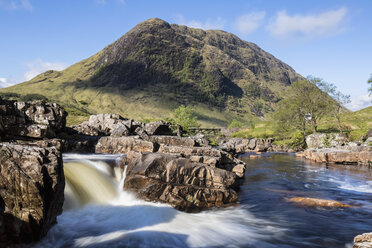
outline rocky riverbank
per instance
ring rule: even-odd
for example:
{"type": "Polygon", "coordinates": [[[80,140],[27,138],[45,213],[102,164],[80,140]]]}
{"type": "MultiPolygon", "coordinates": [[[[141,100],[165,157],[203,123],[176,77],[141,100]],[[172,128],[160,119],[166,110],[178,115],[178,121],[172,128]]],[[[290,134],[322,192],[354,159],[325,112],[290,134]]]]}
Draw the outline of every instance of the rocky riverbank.
{"type": "Polygon", "coordinates": [[[45,147],[38,147],[37,143],[32,143],[34,139],[51,138],[56,137],[65,127],[67,113],[56,104],[40,102],[27,103],[0,99],[0,136],[3,143],[0,143],[0,247],[6,247],[16,243],[30,242],[40,240],[56,222],[57,215],[61,214],[64,197],[64,188],[65,182],[63,170],[62,156],[59,148],[52,145],[45,147]]]}
{"type": "Polygon", "coordinates": [[[324,163],[347,164],[356,164],[368,166],[372,168],[372,147],[349,147],[344,147],[327,148],[317,149],[308,149],[297,155],[316,162],[324,163]]]}
{"type": "MultiPolygon", "coordinates": [[[[25,103],[0,99],[0,174],[0,242],[6,246],[16,243],[31,242],[41,239],[56,222],[57,216],[61,213],[64,199],[64,180],[62,152],[95,153],[126,153],[127,157],[124,161],[127,167],[124,188],[143,200],[167,203],[179,210],[189,212],[197,212],[207,208],[228,206],[237,202],[239,186],[244,176],[245,163],[235,157],[236,154],[249,152],[288,151],[288,149],[274,145],[272,139],[242,139],[234,138],[221,141],[218,147],[211,147],[206,139],[200,134],[188,137],[182,137],[182,127],[161,121],[148,123],[139,122],[113,114],[100,114],[90,116],[89,120],[78,125],[66,127],[66,112],[59,105],[42,102],[31,102],[25,103]]],[[[371,147],[356,146],[346,150],[342,148],[308,149],[300,155],[317,162],[371,164],[371,147]]]]}
{"type": "MultiPolygon", "coordinates": [[[[56,218],[62,211],[65,181],[63,171],[62,152],[105,153],[127,153],[127,176],[123,187],[133,192],[140,198],[150,201],[165,202],[182,211],[194,212],[213,207],[227,206],[237,202],[239,185],[244,175],[245,164],[226,151],[208,146],[208,142],[202,136],[182,137],[182,127],[161,121],[149,123],[138,122],[115,114],[106,114],[92,115],[86,122],[70,127],[66,127],[66,112],[59,105],[42,102],[23,102],[0,100],[0,135],[1,139],[0,150],[0,241],[3,246],[40,240],[56,222],[56,218]]],[[[252,142],[255,149],[265,149],[265,142],[252,142]]]]}
{"type": "Polygon", "coordinates": [[[316,162],[323,163],[348,164],[354,164],[363,165],[367,166],[372,167],[372,146],[370,145],[370,141],[372,137],[368,137],[368,135],[372,135],[372,131],[369,131],[365,140],[364,143],[360,142],[348,142],[345,135],[335,134],[314,134],[307,136],[306,140],[308,149],[303,152],[297,154],[297,156],[305,158],[316,162]]]}

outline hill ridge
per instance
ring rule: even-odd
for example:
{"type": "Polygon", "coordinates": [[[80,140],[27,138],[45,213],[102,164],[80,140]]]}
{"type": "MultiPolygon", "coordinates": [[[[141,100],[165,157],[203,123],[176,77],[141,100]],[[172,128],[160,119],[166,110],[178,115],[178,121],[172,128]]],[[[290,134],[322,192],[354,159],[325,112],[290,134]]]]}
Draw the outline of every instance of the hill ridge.
{"type": "Polygon", "coordinates": [[[290,84],[303,78],[288,65],[263,50],[256,44],[242,40],[234,34],[219,30],[205,30],[169,23],[157,18],[153,18],[138,24],[128,32],[96,54],[61,71],[50,71],[40,74],[29,81],[10,87],[1,89],[0,93],[13,93],[23,96],[29,94],[39,94],[72,110],[70,117],[80,116],[77,120],[83,119],[89,113],[115,112],[122,115],[137,119],[170,117],[172,109],[182,104],[194,105],[202,122],[206,125],[224,125],[233,118],[244,120],[260,117],[275,110],[276,104],[281,98],[281,94],[290,84]]]}

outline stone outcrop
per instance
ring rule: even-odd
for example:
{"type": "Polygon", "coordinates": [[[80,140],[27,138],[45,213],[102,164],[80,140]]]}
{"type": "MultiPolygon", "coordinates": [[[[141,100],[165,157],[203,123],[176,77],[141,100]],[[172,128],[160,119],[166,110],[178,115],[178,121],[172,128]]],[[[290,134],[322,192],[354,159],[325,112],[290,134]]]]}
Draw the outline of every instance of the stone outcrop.
{"type": "Polygon", "coordinates": [[[0,244],[5,246],[21,242],[30,242],[38,240],[44,236],[52,225],[56,223],[56,218],[62,211],[62,207],[64,199],[64,177],[61,153],[55,147],[49,148],[44,148],[7,144],[0,144],[0,244]]]}
{"type": "Polygon", "coordinates": [[[116,137],[129,136],[139,135],[143,138],[154,135],[172,135],[173,133],[170,123],[161,121],[146,123],[140,122],[125,118],[117,114],[98,114],[96,115],[91,115],[88,121],[86,121],[77,125],[71,126],[71,128],[81,135],[94,136],[112,136],[116,137]]]}
{"type": "Polygon", "coordinates": [[[226,141],[222,141],[220,144],[220,148],[224,150],[229,152],[244,153],[251,151],[263,152],[266,151],[270,150],[272,146],[273,139],[270,138],[266,139],[246,139],[236,138],[232,138],[226,141]]]}
{"type": "Polygon", "coordinates": [[[147,134],[148,135],[172,135],[172,131],[170,127],[170,123],[165,122],[161,121],[156,121],[158,122],[152,122],[148,123],[144,126],[144,130],[147,134]]]}
{"type": "Polygon", "coordinates": [[[54,103],[46,103],[41,101],[31,102],[20,102],[0,99],[0,136],[8,138],[18,137],[41,138],[48,138],[55,137],[57,133],[62,131],[65,127],[67,114],[63,108],[54,103]]]}
{"type": "Polygon", "coordinates": [[[128,153],[129,151],[148,152],[152,152],[156,151],[156,146],[154,143],[140,139],[139,137],[115,137],[109,136],[107,137],[101,137],[98,141],[95,147],[95,152],[98,153],[113,153],[111,154],[120,153],[128,153]]]}
{"type": "Polygon", "coordinates": [[[204,147],[193,147],[175,146],[165,145],[161,144],[159,148],[158,152],[162,153],[166,153],[181,154],[184,156],[195,155],[205,156],[216,157],[221,157],[222,155],[221,156],[222,151],[218,149],[214,148],[204,147]]]}
{"type": "Polygon", "coordinates": [[[197,133],[196,135],[188,137],[191,139],[195,141],[196,145],[201,146],[208,146],[209,144],[209,142],[205,135],[201,133],[197,133]]]}
{"type": "Polygon", "coordinates": [[[82,135],[91,136],[108,136],[109,134],[109,133],[92,126],[90,126],[88,120],[77,125],[70,126],[71,129],[75,130],[78,134],[82,135]]]}
{"type": "Polygon", "coordinates": [[[146,140],[159,144],[161,144],[169,146],[175,146],[192,147],[196,146],[196,145],[195,141],[191,138],[186,137],[168,136],[151,136],[146,140]]]}
{"type": "Polygon", "coordinates": [[[307,136],[306,137],[306,143],[308,148],[323,148],[340,146],[345,145],[348,141],[347,137],[345,135],[338,133],[326,133],[328,134],[320,133],[314,133],[316,134],[311,134],[307,136]]]}
{"type": "Polygon", "coordinates": [[[341,147],[335,148],[313,149],[308,149],[303,152],[302,156],[313,161],[317,162],[326,163],[349,164],[360,164],[372,166],[372,147],[354,146],[356,147],[341,147]]]}
{"type": "Polygon", "coordinates": [[[158,201],[170,204],[177,209],[190,212],[200,211],[205,208],[217,206],[225,206],[231,204],[236,203],[238,198],[235,189],[238,186],[237,177],[234,173],[218,168],[214,168],[202,163],[193,162],[189,159],[176,155],[170,154],[148,153],[129,152],[127,156],[127,163],[128,165],[124,188],[135,192],[138,197],[150,201],[158,201]]]}
{"type": "Polygon", "coordinates": [[[366,233],[359,235],[357,235],[354,239],[354,243],[353,248],[371,248],[372,246],[372,232],[368,233],[366,233]]]}

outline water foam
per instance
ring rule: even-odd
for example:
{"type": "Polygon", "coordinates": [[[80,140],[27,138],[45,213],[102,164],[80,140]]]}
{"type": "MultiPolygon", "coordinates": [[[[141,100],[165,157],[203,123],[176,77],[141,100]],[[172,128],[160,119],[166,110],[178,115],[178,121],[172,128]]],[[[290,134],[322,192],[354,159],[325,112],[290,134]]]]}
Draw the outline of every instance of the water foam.
{"type": "MultiPolygon", "coordinates": [[[[250,245],[257,247],[276,247],[264,240],[272,240],[281,235],[284,230],[277,227],[272,223],[254,217],[247,208],[237,207],[225,209],[207,211],[195,214],[180,212],[165,204],[147,202],[137,199],[129,193],[122,190],[125,177],[125,170],[120,182],[112,180],[113,187],[117,191],[118,197],[102,205],[92,204],[64,212],[58,219],[58,224],[53,227],[45,238],[35,246],[40,247],[171,247],[238,247],[250,245]]],[[[94,184],[101,176],[106,177],[105,173],[92,164],[83,162],[82,163],[100,174],[89,173],[96,178],[89,183],[94,184]]]]}

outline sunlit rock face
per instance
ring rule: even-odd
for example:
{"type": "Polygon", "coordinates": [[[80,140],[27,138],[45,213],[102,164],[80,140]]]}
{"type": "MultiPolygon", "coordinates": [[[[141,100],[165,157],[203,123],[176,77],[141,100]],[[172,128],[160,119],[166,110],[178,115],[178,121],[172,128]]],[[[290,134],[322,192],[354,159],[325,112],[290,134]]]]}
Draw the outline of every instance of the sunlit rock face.
{"type": "Polygon", "coordinates": [[[38,240],[45,236],[52,225],[56,223],[56,216],[62,213],[62,207],[64,199],[64,191],[65,181],[64,177],[61,153],[55,148],[44,148],[7,144],[0,144],[0,245],[24,242],[29,242],[38,240]]]}
{"type": "Polygon", "coordinates": [[[238,185],[236,173],[221,169],[212,167],[202,163],[197,163],[177,155],[153,153],[142,153],[130,152],[128,155],[128,165],[126,178],[124,184],[124,188],[135,192],[137,196],[145,200],[165,202],[170,204],[177,209],[190,212],[200,211],[202,209],[217,206],[223,206],[237,202],[238,198],[236,191],[234,189],[238,185]]]}
{"type": "Polygon", "coordinates": [[[367,248],[372,247],[372,232],[370,233],[366,233],[359,235],[354,238],[354,243],[353,248],[367,248]]]}
{"type": "Polygon", "coordinates": [[[0,136],[10,137],[17,136],[35,138],[55,137],[57,133],[63,130],[66,125],[66,118],[67,114],[62,107],[54,103],[46,103],[41,101],[31,102],[23,102],[4,100],[0,98],[0,136]]]}
{"type": "Polygon", "coordinates": [[[313,161],[317,162],[326,163],[349,164],[360,164],[369,166],[372,165],[372,147],[366,147],[358,146],[356,147],[340,147],[332,149],[328,148],[320,149],[309,149],[305,150],[302,156],[313,161]]]}

